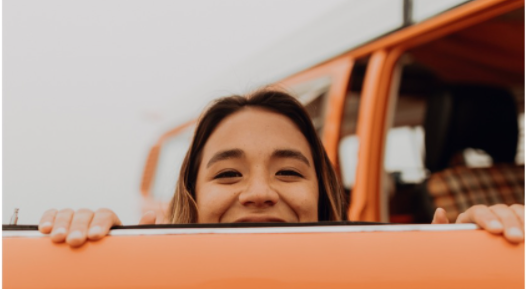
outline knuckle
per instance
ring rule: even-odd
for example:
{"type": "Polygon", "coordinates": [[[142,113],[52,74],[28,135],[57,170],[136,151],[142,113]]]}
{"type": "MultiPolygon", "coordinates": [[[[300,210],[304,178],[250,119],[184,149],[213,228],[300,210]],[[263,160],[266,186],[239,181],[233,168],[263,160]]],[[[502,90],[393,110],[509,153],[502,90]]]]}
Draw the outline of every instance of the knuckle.
{"type": "Polygon", "coordinates": [[[503,204],[498,204],[491,206],[491,209],[498,210],[503,210],[508,208],[508,206],[503,204]]]}
{"type": "Polygon", "coordinates": [[[506,219],[510,219],[514,217],[514,212],[513,214],[512,210],[507,207],[501,209],[495,210],[495,212],[499,217],[499,218],[504,220],[506,219]]]}
{"type": "Polygon", "coordinates": [[[106,208],[100,208],[95,212],[100,213],[106,213],[111,212],[111,210],[106,208]]]}
{"type": "Polygon", "coordinates": [[[473,216],[476,218],[484,218],[493,217],[493,214],[491,213],[491,209],[490,211],[487,206],[481,205],[476,205],[475,207],[474,205],[473,216]]]}
{"type": "Polygon", "coordinates": [[[514,204],[509,207],[517,211],[524,212],[524,206],[519,204],[514,204]]]}
{"type": "Polygon", "coordinates": [[[58,210],[58,214],[65,215],[71,215],[75,212],[72,209],[68,208],[64,209],[63,209],[59,211],[58,210]]]}
{"type": "Polygon", "coordinates": [[[97,216],[98,215],[100,215],[105,217],[107,217],[105,216],[110,217],[114,215],[114,212],[112,210],[105,208],[101,208],[96,211],[97,216]]]}
{"type": "Polygon", "coordinates": [[[83,208],[76,211],[77,214],[88,215],[93,213],[93,211],[88,209],[83,208]]]}

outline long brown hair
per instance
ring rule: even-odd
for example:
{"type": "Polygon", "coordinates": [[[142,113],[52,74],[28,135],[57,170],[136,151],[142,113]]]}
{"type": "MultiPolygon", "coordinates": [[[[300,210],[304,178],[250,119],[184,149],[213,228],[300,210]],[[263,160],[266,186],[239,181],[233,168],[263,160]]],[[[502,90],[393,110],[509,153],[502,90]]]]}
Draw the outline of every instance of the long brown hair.
{"type": "Polygon", "coordinates": [[[321,142],[304,107],[296,99],[285,92],[267,89],[263,89],[245,96],[235,95],[218,99],[202,114],[199,120],[189,149],[182,164],[174,196],[169,206],[168,219],[170,223],[196,223],[198,214],[195,198],[195,185],[203,148],[208,139],[215,129],[223,119],[247,107],[254,107],[261,108],[284,115],[294,122],[307,140],[311,149],[319,187],[318,214],[318,221],[336,221],[342,219],[345,206],[344,202],[343,191],[321,142]]]}

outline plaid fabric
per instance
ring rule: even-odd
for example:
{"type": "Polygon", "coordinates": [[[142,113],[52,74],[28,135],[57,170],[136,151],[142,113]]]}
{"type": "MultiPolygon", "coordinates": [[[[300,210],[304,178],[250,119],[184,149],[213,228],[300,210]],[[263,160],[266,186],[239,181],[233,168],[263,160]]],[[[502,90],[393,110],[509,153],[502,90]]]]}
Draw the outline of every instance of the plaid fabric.
{"type": "Polygon", "coordinates": [[[524,166],[519,166],[512,164],[499,164],[488,168],[470,168],[463,166],[453,167],[437,173],[432,174],[427,183],[427,189],[433,200],[436,207],[440,207],[446,210],[447,216],[450,222],[455,222],[458,215],[466,210],[470,207],[477,204],[492,205],[501,203],[509,205],[514,204],[524,204],[524,166]]]}

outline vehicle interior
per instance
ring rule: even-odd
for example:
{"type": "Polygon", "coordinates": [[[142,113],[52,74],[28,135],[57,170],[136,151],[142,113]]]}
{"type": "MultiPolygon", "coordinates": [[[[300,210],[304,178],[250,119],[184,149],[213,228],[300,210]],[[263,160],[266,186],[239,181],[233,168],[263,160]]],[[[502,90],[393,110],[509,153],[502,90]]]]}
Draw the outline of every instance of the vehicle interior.
{"type": "MultiPolygon", "coordinates": [[[[401,76],[389,128],[387,132],[384,163],[385,175],[382,186],[384,193],[389,196],[389,221],[400,223],[429,223],[437,206],[446,209],[450,222],[454,222],[459,213],[475,204],[524,203],[524,11],[520,9],[406,51],[399,61],[401,76]]],[[[368,58],[359,59],[352,72],[346,103],[339,151],[343,182],[348,193],[352,193],[356,163],[352,159],[357,157],[358,144],[356,128],[362,82],[367,68],[368,58]]]]}

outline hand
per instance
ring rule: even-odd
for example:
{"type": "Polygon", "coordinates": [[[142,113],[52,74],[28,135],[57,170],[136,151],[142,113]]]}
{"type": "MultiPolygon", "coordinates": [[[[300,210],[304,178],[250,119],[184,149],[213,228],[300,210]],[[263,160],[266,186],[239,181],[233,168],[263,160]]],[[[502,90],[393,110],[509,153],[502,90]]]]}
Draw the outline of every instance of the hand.
{"type": "MultiPolygon", "coordinates": [[[[81,209],[75,212],[71,209],[65,209],[58,211],[52,208],[44,213],[39,224],[39,232],[46,234],[51,233],[51,240],[56,243],[60,243],[64,241],[72,247],[79,247],[88,240],[98,240],[107,235],[112,226],[120,226],[122,223],[114,212],[108,209],[100,209],[95,212],[88,209],[81,209]]],[[[147,211],[142,217],[139,224],[150,224],[161,223],[163,220],[163,216],[153,211],[147,211]]]]}
{"type": "MultiPolygon", "coordinates": [[[[72,247],[79,247],[88,240],[94,241],[101,239],[109,233],[111,226],[121,226],[122,224],[118,217],[112,210],[106,209],[100,209],[95,212],[87,209],[81,209],[75,212],[71,209],[58,210],[52,209],[45,212],[38,225],[38,230],[45,235],[51,233],[51,240],[56,243],[62,243],[64,241],[72,247]]],[[[144,225],[160,223],[163,221],[162,216],[153,211],[147,211],[142,217],[138,225],[144,225]]]]}
{"type": "Polygon", "coordinates": [[[93,240],[98,240],[104,237],[109,231],[112,226],[117,225],[123,225],[114,212],[108,209],[100,209],[95,212],[88,209],[81,209],[75,212],[71,209],[65,209],[58,211],[54,208],[45,212],[40,221],[39,226],[39,232],[46,234],[51,233],[51,240],[56,243],[66,242],[72,247],[78,247],[85,243],[86,239],[93,240]]]}
{"type": "MultiPolygon", "coordinates": [[[[58,211],[52,208],[44,213],[39,224],[39,232],[46,234],[51,233],[51,240],[56,243],[60,243],[64,241],[72,247],[79,247],[88,240],[98,240],[107,235],[112,226],[120,226],[122,223],[114,212],[108,209],[100,209],[95,212],[88,209],[81,209],[75,212],[71,209],[65,209],[58,211]]],[[[162,214],[151,211],[147,211],[143,215],[139,223],[140,225],[147,224],[158,224],[164,221],[162,214]]]]}
{"type": "MultiPolygon", "coordinates": [[[[462,223],[474,223],[491,233],[496,234],[503,234],[507,240],[513,243],[524,242],[524,205],[515,204],[510,206],[499,204],[490,207],[483,205],[476,205],[470,208],[465,212],[459,215],[456,221],[457,224],[462,223]]],[[[438,208],[435,213],[432,224],[445,224],[449,223],[444,210],[440,208],[438,208]]]]}

